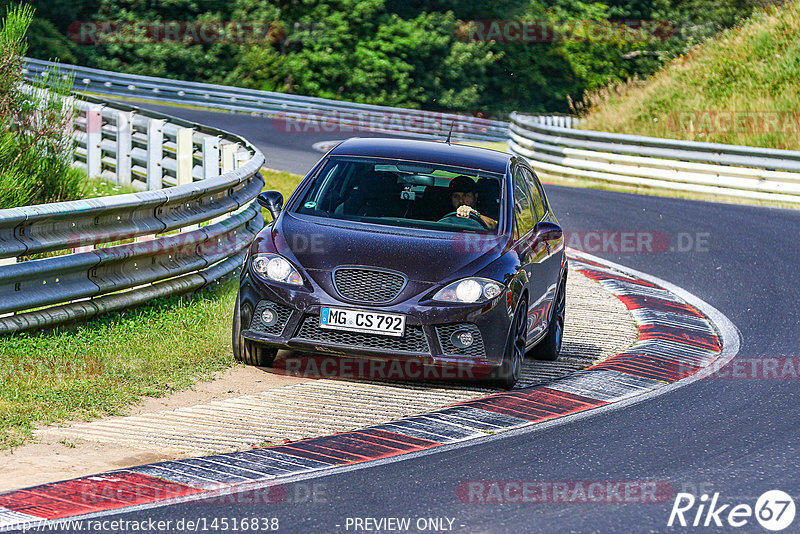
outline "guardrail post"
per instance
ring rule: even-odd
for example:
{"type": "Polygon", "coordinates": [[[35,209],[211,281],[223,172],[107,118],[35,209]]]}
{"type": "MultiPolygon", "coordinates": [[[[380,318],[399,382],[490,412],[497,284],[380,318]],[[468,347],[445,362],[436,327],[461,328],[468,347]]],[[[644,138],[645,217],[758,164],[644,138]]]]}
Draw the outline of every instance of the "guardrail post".
{"type": "Polygon", "coordinates": [[[101,151],[102,133],[102,125],[103,121],[101,111],[103,106],[94,104],[90,104],[87,108],[85,125],[86,129],[87,170],[88,178],[97,178],[101,173],[101,161],[102,155],[101,151]]]}
{"type": "Polygon", "coordinates": [[[235,155],[238,149],[237,145],[232,143],[222,144],[222,172],[223,174],[231,171],[235,169],[235,155]]]}
{"type": "Polygon", "coordinates": [[[203,179],[213,178],[220,175],[220,138],[209,136],[202,138],[202,171],[203,179]]]}
{"type": "Polygon", "coordinates": [[[245,164],[249,160],[251,156],[250,156],[249,152],[243,150],[236,152],[236,161],[235,168],[238,168],[245,164]]]}
{"type": "Polygon", "coordinates": [[[132,160],[131,156],[132,144],[132,124],[133,112],[118,111],[116,116],[117,124],[116,161],[116,183],[119,185],[125,185],[127,186],[131,184],[131,174],[132,160]]]}
{"type": "Polygon", "coordinates": [[[156,239],[156,236],[153,234],[144,234],[146,235],[137,236],[134,241],[137,243],[147,242],[156,239]]]}
{"type": "Polygon", "coordinates": [[[193,146],[192,137],[195,131],[190,128],[178,128],[176,142],[176,171],[177,185],[191,184],[193,180],[192,174],[193,160],[193,146]]]}
{"type": "Polygon", "coordinates": [[[158,119],[150,119],[148,123],[147,130],[147,190],[158,190],[162,189],[163,167],[162,169],[163,151],[163,129],[165,121],[158,119]]]}
{"type": "Polygon", "coordinates": [[[90,252],[94,250],[96,250],[95,249],[94,245],[83,245],[79,246],[72,249],[72,252],[76,254],[79,253],[90,252]]]}

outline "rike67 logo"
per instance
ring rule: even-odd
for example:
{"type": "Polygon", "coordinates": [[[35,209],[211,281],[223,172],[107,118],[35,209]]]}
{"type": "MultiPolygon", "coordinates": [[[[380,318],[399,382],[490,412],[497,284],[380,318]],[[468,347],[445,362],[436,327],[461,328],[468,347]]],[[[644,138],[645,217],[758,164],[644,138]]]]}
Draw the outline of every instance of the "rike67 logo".
{"type": "Polygon", "coordinates": [[[791,496],[781,490],[771,490],[762,494],[755,502],[755,506],[745,503],[734,504],[728,503],[720,503],[720,493],[714,493],[710,500],[708,495],[704,494],[697,498],[692,493],[678,493],[675,498],[667,526],[698,527],[742,527],[749,524],[754,519],[764,528],[771,531],[782,531],[793,523],[796,511],[795,502],[791,496]]]}

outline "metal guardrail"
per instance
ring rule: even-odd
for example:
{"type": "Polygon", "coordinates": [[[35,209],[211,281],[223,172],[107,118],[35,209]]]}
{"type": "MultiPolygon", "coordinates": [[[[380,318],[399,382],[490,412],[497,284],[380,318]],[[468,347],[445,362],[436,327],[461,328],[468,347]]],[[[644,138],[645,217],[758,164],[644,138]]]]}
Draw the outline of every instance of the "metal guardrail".
{"type": "Polygon", "coordinates": [[[551,119],[512,113],[511,117],[509,147],[511,151],[527,158],[538,173],[567,178],[575,177],[626,185],[651,187],[793,203],[800,202],[800,152],[743,146],[696,142],[583,130],[554,125],[551,119]]]}
{"type": "MultiPolygon", "coordinates": [[[[332,131],[331,125],[336,125],[336,132],[378,132],[424,138],[429,137],[444,138],[454,122],[452,138],[506,142],[508,135],[508,122],[466,115],[363,104],[336,100],[202,83],[120,73],[72,65],[57,64],[58,71],[74,76],[74,87],[76,91],[119,97],[128,97],[168,103],[192,105],[239,112],[260,114],[277,118],[279,127],[292,131],[332,131]]],[[[24,64],[24,75],[32,80],[53,69],[56,64],[26,57],[24,64]]]]}
{"type": "Polygon", "coordinates": [[[189,292],[216,283],[242,265],[247,245],[264,224],[259,206],[251,202],[265,185],[259,171],[265,160],[261,152],[244,139],[227,132],[129,106],[84,97],[74,100],[75,116],[76,164],[87,169],[87,173],[144,190],[138,193],[0,210],[0,335],[50,326],[136,305],[156,297],[189,292]]]}
{"type": "MultiPolygon", "coordinates": [[[[260,208],[251,202],[265,185],[259,172],[265,156],[246,140],[233,134],[153,112],[84,95],[74,98],[75,165],[85,168],[90,177],[100,177],[141,190],[133,194],[0,210],[0,334],[47,327],[141,304],[155,297],[186,293],[213,284],[241,267],[247,245],[263,225],[260,208]]],[[[384,131],[421,137],[440,134],[450,120],[460,121],[453,137],[508,141],[510,150],[529,159],[536,170],[543,175],[586,178],[607,182],[800,203],[800,152],[653,138],[573,129],[576,121],[569,117],[511,115],[510,126],[498,121],[368,105],[123,74],[68,66],[60,73],[75,75],[83,91],[303,119],[313,112],[341,125],[360,126],[363,120],[393,113],[410,123],[385,124],[384,131]],[[466,118],[477,131],[463,131],[466,118]]],[[[41,76],[51,63],[26,59],[27,76],[41,76]]]]}

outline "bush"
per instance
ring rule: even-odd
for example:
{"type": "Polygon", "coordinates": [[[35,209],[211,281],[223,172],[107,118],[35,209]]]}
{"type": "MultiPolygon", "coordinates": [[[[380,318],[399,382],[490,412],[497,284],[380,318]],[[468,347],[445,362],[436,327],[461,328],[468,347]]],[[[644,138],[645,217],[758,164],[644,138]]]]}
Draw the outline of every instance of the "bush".
{"type": "Polygon", "coordinates": [[[66,99],[72,87],[72,78],[62,76],[56,69],[34,84],[24,84],[21,60],[27,49],[25,34],[33,18],[33,10],[28,6],[17,6],[9,9],[0,29],[0,132],[0,194],[0,208],[70,200],[80,197],[82,172],[70,167],[73,157],[74,145],[71,134],[73,109],[66,99]]]}

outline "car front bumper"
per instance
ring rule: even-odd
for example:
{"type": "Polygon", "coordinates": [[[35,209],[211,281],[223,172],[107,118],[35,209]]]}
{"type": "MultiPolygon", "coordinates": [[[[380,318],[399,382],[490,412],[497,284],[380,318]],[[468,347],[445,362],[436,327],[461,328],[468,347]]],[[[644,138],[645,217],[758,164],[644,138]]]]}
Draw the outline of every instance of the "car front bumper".
{"type": "Polygon", "coordinates": [[[490,302],[476,305],[421,305],[414,299],[390,306],[372,306],[368,304],[355,304],[336,299],[318,288],[314,291],[267,284],[246,271],[242,278],[239,295],[242,308],[251,310],[252,320],[243,321],[243,338],[271,347],[338,356],[354,356],[362,358],[384,360],[388,359],[413,360],[432,366],[450,365],[472,367],[479,370],[496,368],[501,362],[511,322],[509,308],[504,294],[490,302]],[[323,306],[359,309],[404,314],[406,318],[406,332],[402,338],[319,328],[319,315],[323,306]],[[474,343],[469,349],[458,349],[449,340],[452,332],[466,330],[473,334],[474,343]],[[276,308],[280,319],[276,326],[264,327],[258,317],[266,305],[276,308]]]}

